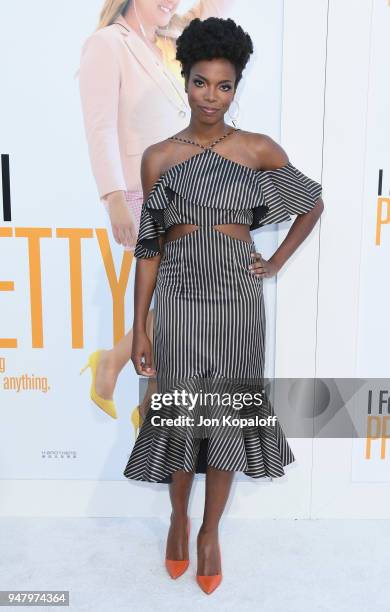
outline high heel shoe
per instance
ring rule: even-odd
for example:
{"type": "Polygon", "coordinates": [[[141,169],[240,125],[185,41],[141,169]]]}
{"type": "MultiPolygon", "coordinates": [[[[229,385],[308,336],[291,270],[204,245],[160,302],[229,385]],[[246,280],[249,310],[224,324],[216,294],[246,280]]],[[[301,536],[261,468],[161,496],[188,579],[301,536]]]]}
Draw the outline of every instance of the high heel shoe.
{"type": "MultiPolygon", "coordinates": [[[[171,577],[171,578],[175,579],[182,575],[189,567],[189,560],[172,560],[165,558],[165,564],[166,568],[171,577]]],[[[187,528],[187,534],[188,544],[189,546],[190,528],[190,519],[188,519],[187,528]]]]}
{"type": "Polygon", "coordinates": [[[98,350],[89,355],[87,364],[80,370],[80,375],[89,367],[91,368],[92,376],[90,391],[90,397],[93,402],[100,408],[110,416],[115,419],[117,419],[116,407],[114,401],[111,399],[105,399],[98,395],[95,388],[97,365],[102,351],[98,350]]]}
{"type": "Polygon", "coordinates": [[[219,550],[219,560],[221,568],[221,573],[213,575],[200,575],[196,574],[196,579],[198,584],[203,591],[207,594],[211,594],[220,584],[222,580],[222,572],[221,551],[220,546],[218,546],[219,550]]]}
{"type": "Polygon", "coordinates": [[[132,424],[134,428],[134,434],[135,438],[137,437],[140,429],[143,423],[143,419],[140,412],[140,405],[138,405],[132,412],[130,418],[132,424]]]}

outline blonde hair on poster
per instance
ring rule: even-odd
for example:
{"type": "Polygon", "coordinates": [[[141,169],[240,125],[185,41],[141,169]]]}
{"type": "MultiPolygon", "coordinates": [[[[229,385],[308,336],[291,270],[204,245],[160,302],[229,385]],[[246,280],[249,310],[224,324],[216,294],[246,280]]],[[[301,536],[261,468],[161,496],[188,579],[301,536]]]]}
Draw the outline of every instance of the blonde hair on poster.
{"type": "MultiPolygon", "coordinates": [[[[123,15],[131,4],[132,0],[106,0],[100,13],[98,26],[97,26],[96,31],[112,24],[116,20],[119,15],[123,15]]],[[[168,25],[161,28],[157,26],[156,29],[156,34],[176,39],[179,36],[186,25],[188,25],[189,21],[195,17],[199,16],[196,10],[192,9],[191,11],[188,11],[188,16],[183,16],[176,14],[178,13],[173,14],[168,25]]]]}
{"type": "Polygon", "coordinates": [[[118,16],[124,12],[129,4],[131,0],[106,0],[100,13],[98,27],[97,25],[97,30],[112,24],[118,16]]]}

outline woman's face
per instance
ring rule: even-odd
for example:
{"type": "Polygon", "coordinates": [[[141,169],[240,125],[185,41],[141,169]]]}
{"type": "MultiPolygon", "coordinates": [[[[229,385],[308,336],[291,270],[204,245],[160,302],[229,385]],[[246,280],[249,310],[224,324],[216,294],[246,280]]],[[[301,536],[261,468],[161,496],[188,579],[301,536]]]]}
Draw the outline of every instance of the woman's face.
{"type": "Polygon", "coordinates": [[[175,12],[180,0],[136,0],[136,10],[141,20],[155,26],[162,27],[166,27],[175,12]]]}
{"type": "Polygon", "coordinates": [[[218,58],[211,60],[205,60],[197,62],[192,66],[187,84],[188,101],[192,111],[192,116],[197,118],[202,122],[209,124],[216,123],[223,119],[225,114],[228,110],[235,94],[234,84],[236,79],[236,73],[235,68],[231,62],[222,58],[218,58]]]}

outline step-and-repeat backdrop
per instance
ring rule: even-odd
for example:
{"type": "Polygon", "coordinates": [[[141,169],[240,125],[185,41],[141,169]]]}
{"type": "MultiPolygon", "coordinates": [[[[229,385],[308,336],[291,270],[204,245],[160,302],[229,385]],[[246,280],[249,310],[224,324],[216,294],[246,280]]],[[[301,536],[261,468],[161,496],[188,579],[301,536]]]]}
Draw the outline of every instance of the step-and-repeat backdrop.
{"type": "Polygon", "coordinates": [[[390,339],[388,274],[390,257],[390,124],[387,100],[390,92],[388,82],[382,77],[389,70],[389,59],[386,49],[386,40],[390,32],[390,2],[373,2],[371,17],[370,48],[367,95],[367,114],[364,126],[366,142],[364,165],[363,202],[357,204],[361,209],[361,251],[359,263],[359,288],[358,329],[356,351],[356,376],[366,379],[380,379],[367,400],[367,438],[354,439],[352,461],[352,481],[357,482],[388,483],[390,479],[390,364],[388,356],[388,347],[390,339]]]}
{"type": "MultiPolygon", "coordinates": [[[[130,497],[134,487],[141,502],[165,490],[157,487],[157,493],[123,478],[123,470],[135,439],[134,413],[139,402],[139,381],[130,359],[119,375],[114,396],[119,419],[113,419],[90,401],[91,372],[79,373],[93,351],[111,348],[132,329],[135,259],[116,242],[92,172],[81,106],[78,75],[82,45],[96,27],[103,1],[58,3],[55,7],[46,0],[22,3],[8,4],[1,9],[1,54],[3,58],[0,133],[2,203],[0,223],[0,478],[3,483],[32,482],[55,481],[59,491],[63,481],[116,482],[116,501],[130,497]]],[[[366,116],[357,128],[365,139],[363,173],[345,175],[341,158],[338,180],[364,182],[363,197],[348,207],[350,216],[359,216],[360,257],[354,270],[359,287],[359,298],[356,302],[356,377],[386,377],[388,372],[387,345],[389,340],[387,270],[390,246],[390,173],[387,101],[389,93],[387,41],[390,23],[390,7],[385,0],[367,2],[369,45],[366,116]]],[[[177,11],[180,15],[196,5],[205,13],[232,17],[251,34],[255,50],[238,90],[239,115],[234,104],[232,114],[240,128],[268,134],[283,145],[285,137],[281,126],[298,120],[287,105],[288,58],[283,55],[286,35],[293,35],[285,20],[294,2],[255,0],[204,0],[199,2],[179,1],[177,11]]],[[[390,468],[385,439],[390,436],[389,403],[375,401],[376,420],[367,425],[376,441],[356,440],[351,453],[353,468],[350,481],[389,481],[390,468]]],[[[274,500],[297,501],[297,486],[309,501],[311,452],[304,452],[284,479],[265,487],[252,482],[239,511],[256,515],[251,499],[277,488],[274,500]]],[[[319,263],[332,244],[320,232],[330,233],[339,216],[334,205],[327,203],[326,156],[313,166],[311,150],[295,155],[294,143],[286,153],[306,173],[323,182],[325,210],[313,249],[319,263]]],[[[266,376],[274,376],[277,318],[290,304],[277,304],[278,279],[265,280],[267,328],[266,376]]],[[[318,43],[342,55],[341,37],[327,35],[335,0],[318,0],[317,20],[321,14],[318,43]]],[[[290,223],[260,229],[253,234],[257,250],[270,257],[290,223]]],[[[326,78],[323,90],[313,100],[319,137],[316,152],[326,145],[326,90],[326,78]]],[[[314,13],[312,3],[299,1],[295,8],[299,15],[308,10],[308,20],[294,21],[297,45],[301,44],[314,13]]],[[[301,321],[306,344],[312,348],[314,373],[317,347],[317,335],[301,321]]],[[[325,54],[319,54],[315,70],[324,76],[328,68],[325,54]]],[[[313,300],[313,321],[323,305],[313,300]]],[[[14,505],[6,502],[1,513],[13,513],[14,505]]],[[[336,274],[349,275],[341,260],[336,274]]],[[[298,512],[305,514],[308,507],[301,499],[298,512]]],[[[347,2],[352,26],[354,2],[347,2]]],[[[326,299],[343,300],[343,295],[326,295],[326,299]]],[[[317,286],[321,288],[321,268],[318,264],[317,286]]],[[[245,478],[238,476],[238,487],[246,487],[245,478]]],[[[85,506],[73,506],[75,512],[85,513],[85,506]]],[[[8,485],[7,496],[12,501],[13,489],[8,485]]],[[[88,510],[98,513],[99,501],[88,510]]],[[[299,271],[302,279],[306,265],[312,270],[310,261],[299,271]]],[[[156,131],[156,141],[168,136],[156,131]]],[[[348,231],[345,227],[345,249],[348,249],[348,231]]],[[[171,119],[161,115],[162,126],[171,119]]],[[[307,128],[303,121],[300,127],[303,136],[307,128]]],[[[329,376],[343,376],[337,369],[329,376]]]]}
{"type": "MultiPolygon", "coordinates": [[[[53,14],[49,2],[28,4],[16,36],[6,30],[9,61],[5,78],[7,101],[3,100],[1,144],[4,161],[9,164],[10,201],[3,190],[4,217],[1,224],[1,389],[2,411],[0,477],[12,479],[124,479],[122,472],[136,435],[131,417],[139,401],[138,377],[130,359],[121,372],[114,395],[119,419],[114,420],[89,400],[91,371],[78,375],[89,354],[99,349],[109,349],[132,329],[135,258],[114,241],[106,211],[100,199],[92,171],[84,126],[78,73],[82,44],[95,28],[102,2],[69,4],[53,14]]],[[[256,55],[248,69],[238,97],[239,106],[232,104],[231,114],[241,128],[263,131],[278,137],[280,106],[282,46],[282,5],[278,1],[273,8],[262,3],[259,20],[253,20],[256,13],[247,1],[241,8],[233,0],[200,3],[211,14],[214,7],[221,14],[231,14],[249,30],[256,47],[256,55]]],[[[3,22],[16,23],[18,19],[11,5],[3,22]]],[[[270,250],[276,243],[277,233],[267,231],[266,240],[270,250]]],[[[182,14],[195,3],[186,2],[178,6],[182,14]]],[[[177,109],[164,103],[164,112],[177,113],[177,109]]],[[[271,282],[269,303],[272,309],[274,286],[271,282]]],[[[161,125],[173,121],[161,113],[161,125]]],[[[85,107],[96,113],[96,105],[86,102],[85,107]]],[[[269,361],[272,370],[273,351],[269,350],[269,361]]],[[[168,136],[157,132],[156,141],[168,136]]],[[[272,328],[270,324],[270,348],[272,344],[272,328]]]]}

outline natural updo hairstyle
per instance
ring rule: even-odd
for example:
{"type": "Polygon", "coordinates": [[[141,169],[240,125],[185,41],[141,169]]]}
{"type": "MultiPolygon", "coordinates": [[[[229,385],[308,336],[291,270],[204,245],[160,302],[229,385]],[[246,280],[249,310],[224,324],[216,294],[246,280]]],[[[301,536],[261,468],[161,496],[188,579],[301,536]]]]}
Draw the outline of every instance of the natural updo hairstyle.
{"type": "Polygon", "coordinates": [[[214,17],[210,17],[204,20],[195,17],[184,29],[176,41],[176,58],[182,65],[181,73],[187,82],[193,64],[199,61],[220,58],[228,59],[234,66],[236,71],[235,89],[242,77],[242,73],[253,51],[253,45],[250,36],[230,18],[225,19],[214,17]]]}

